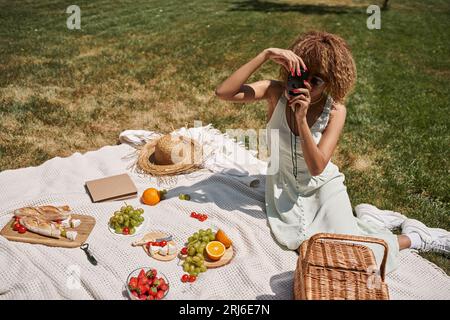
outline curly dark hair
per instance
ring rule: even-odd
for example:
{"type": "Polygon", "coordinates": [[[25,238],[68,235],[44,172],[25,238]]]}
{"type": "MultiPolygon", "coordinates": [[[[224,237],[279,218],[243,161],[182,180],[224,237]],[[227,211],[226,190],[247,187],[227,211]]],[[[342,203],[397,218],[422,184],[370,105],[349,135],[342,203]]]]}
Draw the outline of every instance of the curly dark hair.
{"type": "MultiPolygon", "coordinates": [[[[356,66],[349,47],[345,41],[339,36],[329,33],[321,31],[311,31],[298,36],[297,38],[288,49],[293,51],[297,55],[302,58],[311,74],[320,75],[326,82],[325,92],[331,95],[334,101],[342,103],[353,88],[356,81],[356,66]]],[[[282,66],[280,69],[280,80],[287,83],[288,71],[282,66]]]]}

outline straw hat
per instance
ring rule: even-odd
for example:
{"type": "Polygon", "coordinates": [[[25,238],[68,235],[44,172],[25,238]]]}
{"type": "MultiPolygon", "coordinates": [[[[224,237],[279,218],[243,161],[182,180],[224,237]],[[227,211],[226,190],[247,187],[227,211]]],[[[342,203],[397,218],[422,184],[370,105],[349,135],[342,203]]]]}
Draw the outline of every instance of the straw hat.
{"type": "Polygon", "coordinates": [[[143,172],[155,176],[160,176],[173,175],[195,171],[201,167],[203,161],[202,156],[202,147],[194,140],[184,136],[167,134],[159,138],[147,142],[140,151],[137,163],[137,167],[143,172]]]}

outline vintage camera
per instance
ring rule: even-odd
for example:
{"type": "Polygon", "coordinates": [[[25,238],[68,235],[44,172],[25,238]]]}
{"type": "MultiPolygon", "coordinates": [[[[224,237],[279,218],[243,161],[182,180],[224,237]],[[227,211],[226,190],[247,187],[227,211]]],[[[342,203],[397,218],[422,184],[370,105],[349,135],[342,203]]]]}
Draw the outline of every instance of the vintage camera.
{"type": "Polygon", "coordinates": [[[292,90],[294,89],[305,88],[304,81],[308,79],[309,75],[309,72],[305,70],[301,67],[301,74],[302,75],[298,76],[297,75],[293,76],[290,74],[288,75],[287,86],[288,94],[292,96],[297,96],[301,94],[302,93],[294,93],[292,90]]]}

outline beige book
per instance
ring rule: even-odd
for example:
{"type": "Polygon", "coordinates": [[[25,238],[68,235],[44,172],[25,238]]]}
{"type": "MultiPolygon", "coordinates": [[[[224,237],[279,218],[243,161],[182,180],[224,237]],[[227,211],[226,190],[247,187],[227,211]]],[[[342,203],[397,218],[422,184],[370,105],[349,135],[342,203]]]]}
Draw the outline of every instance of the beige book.
{"type": "Polygon", "coordinates": [[[122,174],[99,179],[88,181],[86,183],[86,188],[91,197],[93,202],[98,202],[110,200],[121,200],[134,197],[137,195],[137,189],[133,182],[128,174],[122,174]]]}

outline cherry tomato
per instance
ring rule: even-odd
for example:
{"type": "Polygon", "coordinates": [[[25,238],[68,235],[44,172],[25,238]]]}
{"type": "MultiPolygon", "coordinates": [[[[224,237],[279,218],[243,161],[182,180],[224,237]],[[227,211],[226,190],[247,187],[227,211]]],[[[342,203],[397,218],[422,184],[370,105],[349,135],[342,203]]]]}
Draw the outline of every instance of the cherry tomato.
{"type": "Polygon", "coordinates": [[[189,280],[189,275],[188,274],[184,274],[181,279],[181,281],[185,283],[186,282],[189,280]]]}
{"type": "Polygon", "coordinates": [[[183,247],[181,250],[181,254],[183,255],[187,255],[188,254],[188,250],[187,247],[183,247]]]}
{"type": "Polygon", "coordinates": [[[157,300],[159,300],[163,299],[164,295],[164,291],[160,290],[158,291],[156,296],[157,300]]]}
{"type": "Polygon", "coordinates": [[[167,245],[167,241],[161,241],[160,244],[161,247],[163,247],[167,245]]]}
{"type": "Polygon", "coordinates": [[[18,231],[20,226],[21,226],[21,224],[17,222],[13,225],[13,230],[16,231],[18,231]]]}
{"type": "Polygon", "coordinates": [[[129,233],[129,228],[128,227],[124,227],[122,231],[122,232],[124,235],[128,235],[129,233]]]}
{"type": "Polygon", "coordinates": [[[18,232],[21,234],[25,233],[27,231],[26,227],[25,227],[21,225],[20,226],[18,229],[18,232]]]}
{"type": "Polygon", "coordinates": [[[193,282],[196,281],[196,276],[194,275],[189,275],[189,279],[188,280],[189,282],[193,282]]]}
{"type": "Polygon", "coordinates": [[[194,218],[195,218],[197,214],[195,212],[191,212],[190,216],[194,218]]]}

